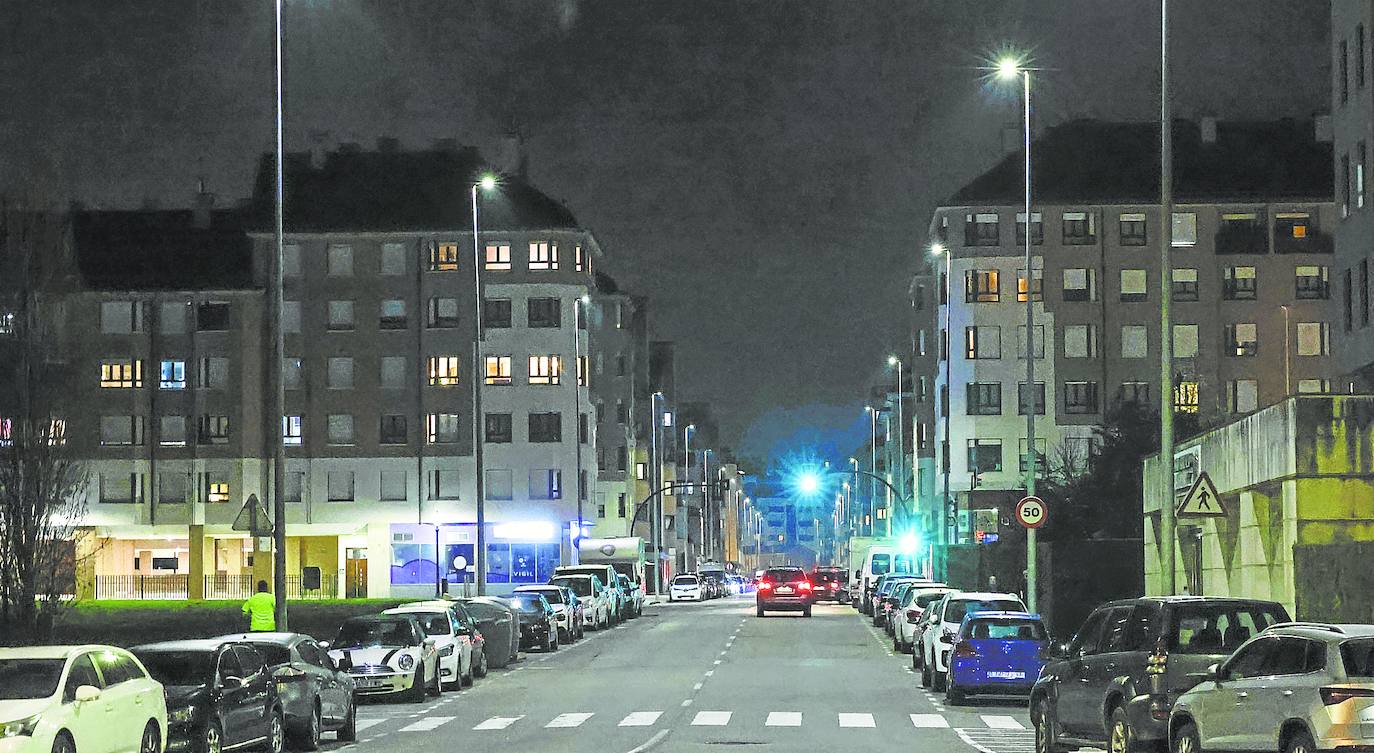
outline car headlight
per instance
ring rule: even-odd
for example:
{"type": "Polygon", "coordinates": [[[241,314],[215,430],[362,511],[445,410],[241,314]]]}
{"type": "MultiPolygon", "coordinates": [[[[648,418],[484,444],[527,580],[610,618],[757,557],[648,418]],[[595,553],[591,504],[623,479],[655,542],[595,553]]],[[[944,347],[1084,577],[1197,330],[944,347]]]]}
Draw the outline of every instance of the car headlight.
{"type": "Polygon", "coordinates": [[[185,706],[170,710],[168,714],[168,721],[171,723],[184,723],[192,721],[194,714],[194,707],[190,706],[185,706]]]}
{"type": "Polygon", "coordinates": [[[451,644],[444,647],[439,653],[439,657],[448,657],[454,655],[454,646],[451,644]]]}
{"type": "Polygon", "coordinates": [[[397,663],[398,667],[403,670],[409,670],[413,668],[415,664],[414,657],[408,653],[403,653],[398,655],[397,663]]]}
{"type": "Polygon", "coordinates": [[[35,715],[26,718],[8,722],[0,723],[0,739],[5,739],[13,737],[26,737],[31,736],[34,731],[39,720],[39,715],[35,715]]]}

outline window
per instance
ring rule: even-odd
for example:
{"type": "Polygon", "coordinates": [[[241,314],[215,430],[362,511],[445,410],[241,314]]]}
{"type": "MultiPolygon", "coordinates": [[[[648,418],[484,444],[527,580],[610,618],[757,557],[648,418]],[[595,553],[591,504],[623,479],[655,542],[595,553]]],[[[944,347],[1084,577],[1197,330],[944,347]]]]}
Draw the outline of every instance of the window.
{"type": "Polygon", "coordinates": [[[1098,412],[1098,383],[1089,381],[1066,381],[1063,386],[1064,392],[1064,410],[1066,414],[1090,414],[1098,412]]]}
{"type": "Polygon", "coordinates": [[[513,472],[508,469],[486,469],[485,474],[484,492],[487,499],[500,500],[513,500],[513,472]]]}
{"type": "Polygon", "coordinates": [[[1000,300],[999,272],[995,270],[970,270],[965,272],[965,288],[966,302],[995,303],[1000,300]]]}
{"type": "Polygon", "coordinates": [[[383,356],[380,360],[380,384],[383,389],[401,389],[405,387],[406,371],[406,358],[401,356],[383,356]]]}
{"type": "Polygon", "coordinates": [[[327,275],[333,277],[347,277],[353,275],[353,251],[351,246],[331,244],[327,249],[327,275]]]}
{"type": "Polygon", "coordinates": [[[100,420],[100,446],[139,446],[143,445],[145,424],[143,416],[103,416],[100,420]]]}
{"type": "Polygon", "coordinates": [[[354,329],[354,305],[352,300],[332,300],[327,303],[328,329],[332,331],[344,331],[354,329]]]}
{"type": "Polygon", "coordinates": [[[1296,327],[1297,337],[1297,356],[1322,356],[1329,355],[1330,351],[1329,324],[1325,322],[1299,322],[1296,327]]]}
{"type": "Polygon", "coordinates": [[[1095,270],[1086,268],[1071,268],[1063,270],[1063,301],[1091,301],[1096,300],[1095,289],[1095,270]]]}
{"type": "Polygon", "coordinates": [[[404,275],[406,270],[406,248],[404,243],[383,243],[381,247],[380,267],[379,271],[382,276],[397,276],[404,275]]]}
{"type": "Polygon", "coordinates": [[[1196,214],[1192,212],[1176,212],[1172,214],[1171,225],[1171,247],[1191,247],[1196,245],[1197,239],[1197,221],[1196,214]]]}
{"type": "Polygon", "coordinates": [[[529,246],[529,254],[528,269],[533,270],[558,270],[558,244],[547,241],[530,241],[529,246]]]}
{"type": "MultiPolygon", "coordinates": [[[[1038,302],[1043,300],[1043,269],[1037,268],[1032,270],[1032,277],[1031,282],[1033,299],[1038,302]]],[[[1019,269],[1017,280],[1017,302],[1026,302],[1026,276],[1025,269],[1019,269]]]]}
{"type": "Polygon", "coordinates": [[[163,359],[160,366],[159,388],[166,390],[183,390],[187,387],[186,374],[186,365],[184,360],[175,360],[163,359]]]}
{"type": "Polygon", "coordinates": [[[290,300],[283,300],[281,312],[281,324],[284,333],[293,334],[297,334],[301,332],[301,305],[300,301],[290,300]]]}
{"type": "Polygon", "coordinates": [[[574,271],[581,272],[586,271],[586,261],[582,245],[580,243],[575,245],[575,264],[574,271]]]}
{"type": "Polygon", "coordinates": [[[1244,379],[1227,382],[1227,401],[1229,411],[1233,413],[1247,413],[1255,411],[1258,405],[1257,381],[1252,379],[1244,379]]]}
{"type": "Polygon", "coordinates": [[[230,431],[229,426],[229,417],[225,415],[213,415],[207,414],[200,417],[199,434],[199,443],[203,445],[220,445],[228,443],[230,431]]]}
{"type": "Polygon", "coordinates": [[[1224,334],[1227,345],[1227,355],[1235,357],[1250,357],[1257,354],[1257,325],[1253,323],[1226,324],[1224,334]]]}
{"type": "Polygon", "coordinates": [[[485,442],[490,443],[511,443],[513,439],[513,426],[512,413],[487,413],[485,417],[485,442]]]}
{"type": "Polygon", "coordinates": [[[435,469],[429,473],[430,486],[429,495],[430,499],[439,500],[460,500],[460,483],[459,472],[455,469],[435,469]]]}
{"type": "Polygon", "coordinates": [[[303,368],[302,359],[291,357],[282,358],[282,374],[283,388],[289,390],[301,389],[303,382],[303,368]]]}
{"type": "Polygon", "coordinates": [[[328,414],[327,419],[327,442],[331,445],[351,445],[355,443],[354,422],[354,416],[350,414],[328,414]]]}
{"type": "Polygon", "coordinates": [[[228,331],[230,323],[230,303],[221,301],[211,301],[200,303],[197,307],[197,330],[202,331],[228,331]]]}
{"type": "Polygon", "coordinates": [[[143,386],[143,361],[134,359],[102,360],[100,383],[100,388],[138,388],[143,386]]]}
{"type": "Polygon", "coordinates": [[[616,364],[616,376],[623,377],[627,375],[627,358],[622,354],[618,352],[615,358],[616,364]]]}
{"type": "Polygon", "coordinates": [[[1195,381],[1179,381],[1174,385],[1173,408],[1175,413],[1195,414],[1199,413],[1200,403],[1199,384],[1195,381]]]}
{"type": "Polygon", "coordinates": [[[428,328],[448,328],[457,327],[460,321],[458,299],[446,297],[431,297],[428,302],[427,323],[428,328]]]}
{"type": "Polygon", "coordinates": [[[220,474],[206,473],[204,476],[204,497],[208,503],[221,503],[228,502],[230,498],[230,487],[228,482],[222,478],[220,474]]]}
{"type": "Polygon", "coordinates": [[[528,383],[532,385],[559,385],[561,381],[561,357],[556,355],[544,356],[531,355],[529,359],[528,383]]]}
{"type": "Polygon", "coordinates": [[[1148,357],[1148,327],[1144,325],[1123,325],[1121,329],[1121,357],[1133,359],[1148,357]]]}
{"type": "Polygon", "coordinates": [[[1215,253],[1220,254],[1264,254],[1268,252],[1269,240],[1264,222],[1256,212],[1228,212],[1220,214],[1220,222],[1215,238],[1215,253]]]}
{"type": "Polygon", "coordinates": [[[1302,379],[1298,381],[1297,390],[1298,394],[1321,394],[1332,392],[1330,380],[1320,379],[1302,379]]]}
{"type": "Polygon", "coordinates": [[[1147,232],[1146,215],[1142,213],[1122,213],[1119,217],[1120,246],[1147,246],[1147,232]]]}
{"type": "Polygon", "coordinates": [[[329,470],[327,474],[327,501],[332,502],[352,502],[355,498],[355,485],[354,472],[350,470],[329,470]]]}
{"type": "Polygon", "coordinates": [[[179,416],[160,416],[159,421],[159,445],[165,447],[184,447],[187,443],[186,417],[179,416]]]}
{"type": "Polygon", "coordinates": [[[1358,88],[1364,88],[1366,76],[1365,67],[1365,43],[1364,28],[1363,24],[1357,24],[1356,28],[1355,45],[1356,79],[1356,84],[1358,88]]]}
{"type": "Polygon", "coordinates": [[[1351,184],[1352,180],[1351,163],[1351,158],[1347,153],[1341,156],[1340,197],[1340,209],[1342,217],[1348,217],[1351,209],[1351,184]]]}
{"type": "Polygon", "coordinates": [[[647,464],[642,462],[636,463],[635,470],[635,478],[638,480],[646,480],[648,476],[647,464]]]}
{"type": "Polygon", "coordinates": [[[1063,339],[1064,345],[1064,357],[1069,358],[1095,358],[1098,354],[1096,326],[1091,324],[1083,325],[1067,325],[1064,329],[1063,339]]]}
{"type": "Polygon", "coordinates": [[[380,302],[379,311],[379,329],[386,330],[404,330],[407,326],[407,313],[405,299],[385,299],[380,302]]]}
{"type": "Polygon", "coordinates": [[[456,243],[445,242],[441,243],[431,243],[430,252],[429,271],[433,272],[444,271],[457,271],[459,267],[460,246],[456,243]]]}
{"type": "Polygon", "coordinates": [[[1124,302],[1142,302],[1148,300],[1147,283],[1147,271],[1143,269],[1121,269],[1120,274],[1120,300],[1124,302]]]}
{"type": "Polygon", "coordinates": [[[490,271],[508,271],[512,269],[511,258],[511,245],[507,242],[488,242],[485,246],[485,254],[484,269],[490,271]]]}
{"type": "Polygon", "coordinates": [[[1228,300],[1256,300],[1257,290],[1256,268],[1251,266],[1226,267],[1224,275],[1223,297],[1228,300]]]}
{"type": "Polygon", "coordinates": [[[300,264],[301,252],[300,246],[296,244],[284,244],[282,250],[282,273],[283,277],[299,277],[301,266],[300,264]]]}
{"type": "Polygon", "coordinates": [[[483,327],[488,328],[510,328],[512,324],[512,308],[510,299],[485,299],[483,307],[483,327]]]}
{"type": "Polygon", "coordinates": [[[557,412],[547,413],[529,413],[528,418],[528,441],[532,443],[550,443],[561,442],[561,414],[557,412]]]}
{"type": "Polygon", "coordinates": [[[1173,329],[1173,358],[1195,358],[1198,353],[1198,324],[1174,324],[1173,329]]]}
{"type": "Polygon", "coordinates": [[[1172,300],[1182,302],[1197,301],[1199,292],[1198,283],[1198,273],[1196,268],[1174,268],[1172,272],[1172,280],[1171,284],[1172,300]]]}
{"type": "Polygon", "coordinates": [[[199,365],[199,384],[202,388],[215,390],[224,389],[228,386],[229,368],[229,359],[222,357],[208,357],[201,359],[199,365]]]}
{"type": "Polygon", "coordinates": [[[1306,212],[1277,212],[1275,216],[1275,244],[1277,253],[1306,253],[1320,251],[1312,243],[1320,237],[1312,223],[1311,213],[1306,212]]]}
{"type": "Polygon", "coordinates": [[[408,496],[408,486],[406,470],[382,470],[380,474],[380,500],[385,501],[405,501],[408,496]]]}
{"type": "Polygon", "coordinates": [[[527,317],[529,328],[556,328],[561,327],[561,320],[560,301],[556,298],[531,298],[527,301],[528,307],[527,317]]]}
{"type": "Polygon", "coordinates": [[[408,427],[407,416],[403,414],[385,414],[380,417],[379,436],[379,443],[385,445],[405,445],[408,441],[408,427]]]}
{"type": "Polygon", "coordinates": [[[158,473],[157,501],[163,504],[174,503],[184,503],[188,501],[187,496],[189,482],[188,473],[172,472],[168,473],[158,473]]]}
{"type": "MultiPolygon", "coordinates": [[[[184,334],[186,330],[188,306],[180,301],[175,303],[164,303],[160,304],[159,323],[159,331],[163,334],[184,334]]],[[[0,321],[0,328],[3,329],[4,322],[0,321]]],[[[0,316],[0,320],[4,317],[0,316]]]]}
{"type": "Polygon", "coordinates": [[[1339,74],[1340,100],[1342,104],[1347,103],[1349,96],[1349,64],[1348,41],[1343,39],[1339,42],[1338,52],[1339,58],[1337,62],[1339,74]]]}
{"type": "Polygon", "coordinates": [[[967,439],[967,464],[969,472],[976,474],[995,472],[1001,472],[1003,467],[1002,456],[1002,441],[998,439],[967,439]]]}
{"type": "MultiPolygon", "coordinates": [[[[1045,346],[1044,325],[1034,325],[1032,346],[1035,358],[1039,359],[1044,358],[1045,346]]],[[[1025,325],[1019,325],[1017,329],[1017,358],[1024,360],[1026,356],[1026,329],[1025,325]]]]}
{"type": "Polygon", "coordinates": [[[1097,235],[1095,219],[1097,215],[1087,212],[1065,212],[1062,219],[1063,235],[1063,244],[1068,245],[1090,245],[1096,243],[1097,235]]]}
{"type": "Polygon", "coordinates": [[[1354,185],[1353,189],[1354,197],[1354,204],[1356,208],[1362,208],[1365,203],[1365,171],[1367,156],[1367,149],[1364,141],[1358,141],[1356,147],[1356,153],[1354,167],[1354,185]]]}
{"type": "Polygon", "coordinates": [[[432,413],[427,415],[427,442],[432,445],[458,443],[460,435],[460,429],[459,414],[453,413],[432,413]]]}
{"type": "Polygon", "coordinates": [[[967,400],[966,411],[967,415],[1001,415],[1002,407],[1001,382],[991,382],[989,383],[967,383],[966,388],[966,396],[967,400]]]}
{"type": "Polygon", "coordinates": [[[965,328],[965,358],[970,359],[1000,359],[1000,326],[971,326],[965,328]]]}
{"type": "Polygon", "coordinates": [[[965,215],[965,246],[997,246],[1000,242],[1000,232],[998,216],[996,213],[970,213],[965,215]]]}
{"type": "Polygon", "coordinates": [[[455,355],[447,356],[431,356],[427,361],[428,377],[428,385],[434,387],[444,387],[455,386],[459,384],[459,371],[460,357],[455,355]]]}
{"type": "Polygon", "coordinates": [[[628,408],[623,401],[617,399],[616,408],[616,419],[618,424],[623,425],[627,424],[629,419],[628,408]]]}
{"type": "Polygon", "coordinates": [[[512,356],[485,356],[485,385],[512,385],[512,356]]]}
{"type": "MultiPolygon", "coordinates": [[[[1040,212],[1033,212],[1031,216],[1031,224],[1032,228],[1031,235],[1033,245],[1042,245],[1044,238],[1042,215],[1040,212]]],[[[1016,245],[1024,247],[1026,244],[1026,215],[1023,211],[1016,214],[1016,245]]]]}
{"type": "Polygon", "coordinates": [[[302,446],[303,434],[302,416],[298,415],[283,415],[282,420],[283,442],[284,446],[302,446]]]}
{"type": "Polygon", "coordinates": [[[576,361],[577,373],[577,385],[583,387],[588,386],[588,365],[587,356],[579,356],[576,361]]]}
{"type": "Polygon", "coordinates": [[[1329,298],[1329,272],[1328,267],[1315,265],[1298,265],[1295,269],[1295,276],[1296,282],[1295,297],[1300,300],[1325,300],[1329,298]]]}
{"type": "Polygon", "coordinates": [[[529,477],[529,498],[537,500],[554,500],[562,498],[561,469],[531,469],[529,477]]]}
{"type": "Polygon", "coordinates": [[[140,478],[139,474],[119,473],[101,473],[99,477],[99,484],[100,502],[105,503],[119,503],[128,504],[142,501],[140,478]]]}
{"type": "Polygon", "coordinates": [[[1359,296],[1360,312],[1359,319],[1362,327],[1367,326],[1370,321],[1370,282],[1369,263],[1368,259],[1361,259],[1359,267],[1359,278],[1360,292],[1359,296]]]}
{"type": "MultiPolygon", "coordinates": [[[[1039,437],[1035,440],[1036,454],[1036,475],[1042,478],[1048,474],[1047,448],[1048,442],[1044,437],[1039,437]]],[[[1018,442],[1018,472],[1023,474],[1027,471],[1026,462],[1028,451],[1026,438],[1020,438],[1018,442]]]]}
{"type": "Polygon", "coordinates": [[[305,474],[301,471],[297,471],[287,470],[283,476],[283,500],[287,503],[299,503],[303,501],[303,496],[305,484],[304,479],[305,474]]]}
{"type": "MultiPolygon", "coordinates": [[[[1036,415],[1044,415],[1046,410],[1046,391],[1044,382],[1035,382],[1033,391],[1034,409],[1036,415]]],[[[1018,386],[1018,415],[1026,415],[1028,406],[1033,393],[1027,389],[1027,383],[1021,382],[1018,386]]]]}
{"type": "Polygon", "coordinates": [[[143,332],[145,324],[144,320],[145,304],[140,301],[107,301],[100,304],[101,333],[106,334],[130,334],[143,332]]]}
{"type": "Polygon", "coordinates": [[[1141,381],[1129,381],[1121,383],[1118,393],[1118,402],[1133,402],[1142,405],[1148,405],[1150,401],[1150,383],[1141,381]]]}
{"type": "Polygon", "coordinates": [[[354,389],[354,360],[350,357],[332,357],[327,360],[328,369],[327,384],[329,389],[354,389]]]}

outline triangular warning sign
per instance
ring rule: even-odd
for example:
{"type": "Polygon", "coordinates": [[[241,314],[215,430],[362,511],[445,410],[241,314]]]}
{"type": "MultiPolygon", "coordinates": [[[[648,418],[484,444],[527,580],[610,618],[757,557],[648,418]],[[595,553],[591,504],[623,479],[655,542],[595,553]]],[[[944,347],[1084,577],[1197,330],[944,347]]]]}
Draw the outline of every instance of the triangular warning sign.
{"type": "Polygon", "coordinates": [[[1222,506],[1215,486],[1207,474],[1203,471],[1198,477],[1177,509],[1177,516],[1225,516],[1226,512],[1222,506]]]}
{"type": "Polygon", "coordinates": [[[272,522],[268,515],[266,510],[255,494],[250,494],[243,507],[236,517],[232,525],[232,530],[248,532],[256,536],[269,534],[273,528],[272,522]]]}

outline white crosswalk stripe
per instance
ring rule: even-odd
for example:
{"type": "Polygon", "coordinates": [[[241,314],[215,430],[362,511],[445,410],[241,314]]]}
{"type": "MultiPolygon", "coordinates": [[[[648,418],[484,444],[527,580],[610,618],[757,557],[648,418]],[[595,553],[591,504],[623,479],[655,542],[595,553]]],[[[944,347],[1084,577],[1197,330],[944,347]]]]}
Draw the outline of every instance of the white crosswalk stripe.
{"type": "Polygon", "coordinates": [[[524,715],[513,717],[492,717],[482,722],[473,728],[475,730],[502,730],[507,728],[524,717],[524,715]]]}
{"type": "Polygon", "coordinates": [[[356,728],[359,732],[364,731],[372,727],[385,721],[383,718],[373,718],[371,719],[358,719],[356,723],[356,728]]]}
{"type": "Polygon", "coordinates": [[[910,718],[914,726],[918,728],[947,728],[950,726],[948,721],[940,714],[910,714],[910,718]]]}
{"type": "Polygon", "coordinates": [[[839,726],[843,728],[872,728],[876,726],[873,715],[868,713],[839,713],[838,718],[839,726]]]}
{"type": "Polygon", "coordinates": [[[455,717],[447,716],[434,716],[420,719],[400,729],[400,732],[424,732],[431,731],[453,720],[455,717]]]}
{"type": "Polygon", "coordinates": [[[627,727],[652,726],[660,717],[662,712],[654,711],[642,711],[631,713],[619,722],[618,726],[627,727]]]}
{"type": "Polygon", "coordinates": [[[772,727],[798,727],[802,725],[802,713],[798,712],[770,712],[765,722],[765,726],[772,727]]]}
{"type": "Polygon", "coordinates": [[[593,713],[582,713],[565,713],[559,715],[544,726],[547,728],[571,728],[578,727],[592,717],[593,713]]]}
{"type": "Polygon", "coordinates": [[[1010,716],[988,715],[984,715],[980,718],[988,728],[993,729],[1024,730],[1025,728],[1018,720],[1010,716]]]}
{"type": "Polygon", "coordinates": [[[732,712],[726,711],[701,711],[696,714],[691,723],[692,726],[725,726],[729,724],[732,716],[732,712]]]}

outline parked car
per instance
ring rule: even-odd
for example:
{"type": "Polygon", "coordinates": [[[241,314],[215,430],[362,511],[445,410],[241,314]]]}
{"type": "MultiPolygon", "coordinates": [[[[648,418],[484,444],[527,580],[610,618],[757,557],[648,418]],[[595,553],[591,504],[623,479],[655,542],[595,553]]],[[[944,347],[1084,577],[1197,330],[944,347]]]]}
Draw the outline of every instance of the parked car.
{"type": "Polygon", "coordinates": [[[351,675],[337,667],[324,649],[309,636],[295,633],[249,633],[222,637],[218,640],[246,643],[253,646],[261,655],[275,681],[285,717],[287,736],[297,749],[315,750],[319,747],[321,734],[325,731],[337,731],[340,741],[356,740],[355,682],[351,675]]]}
{"type": "Polygon", "coordinates": [[[944,692],[949,659],[955,637],[966,615],[971,612],[986,611],[1007,612],[1027,610],[1016,594],[954,591],[944,595],[930,608],[934,611],[921,637],[923,651],[921,674],[922,686],[944,692]]]}
{"type": "Polygon", "coordinates": [[[889,574],[879,577],[874,593],[870,598],[872,625],[881,627],[887,619],[887,612],[893,604],[888,600],[898,584],[915,581],[930,582],[913,574],[905,573],[889,574]]]}
{"type": "Polygon", "coordinates": [[[1076,747],[1108,745],[1112,753],[1123,753],[1142,745],[1161,744],[1168,739],[1169,711],[1177,697],[1197,683],[1208,667],[1223,660],[1253,636],[1276,623],[1289,621],[1287,611],[1278,603],[1249,599],[1201,597],[1149,597],[1111,602],[1093,610],[1068,645],[1052,647],[1044,670],[1032,689],[1030,712],[1041,753],[1076,747]]]}
{"type": "Polygon", "coordinates": [[[439,656],[434,639],[428,637],[416,616],[408,614],[351,617],[343,622],[333,642],[326,645],[333,660],[355,678],[357,695],[376,695],[399,694],[409,701],[418,703],[423,701],[427,692],[437,696],[443,691],[439,670],[439,656]]]}
{"type": "Polygon", "coordinates": [[[607,609],[609,616],[609,624],[617,624],[624,619],[624,614],[626,607],[626,596],[621,592],[618,584],[617,573],[613,566],[606,564],[600,565],[584,565],[562,566],[556,567],[554,571],[555,578],[550,579],[551,584],[560,576],[573,575],[588,575],[595,576],[600,584],[603,598],[607,600],[607,609]]]}
{"type": "Polygon", "coordinates": [[[249,644],[217,639],[201,639],[147,644],[131,649],[151,677],[161,683],[165,692],[168,724],[166,750],[170,753],[219,753],[225,750],[254,748],[272,753],[282,753],[286,737],[285,718],[277,687],[260,652],[249,644]]]}
{"type": "Polygon", "coordinates": [[[890,636],[894,635],[896,618],[900,615],[899,607],[906,594],[915,586],[924,585],[926,581],[902,581],[897,583],[887,597],[883,598],[882,609],[883,613],[882,624],[885,632],[890,636]]]}
{"type": "Polygon", "coordinates": [[[449,603],[461,625],[469,630],[473,654],[473,676],[478,679],[488,676],[490,661],[486,635],[482,630],[478,620],[468,606],[455,600],[449,599],[449,603]]]}
{"type": "Polygon", "coordinates": [[[12,753],[77,753],[85,751],[109,751],[113,753],[163,753],[163,741],[167,739],[168,723],[163,686],[150,676],[143,664],[127,651],[106,645],[0,648],[0,749],[12,753]]]}
{"type": "Polygon", "coordinates": [[[518,617],[510,606],[496,599],[485,597],[477,597],[469,599],[457,599],[456,603],[464,609],[475,621],[478,631],[483,638],[485,663],[481,670],[484,674],[487,667],[502,668],[518,658],[519,646],[519,634],[518,617]]]}
{"type": "Polygon", "coordinates": [[[421,624],[427,638],[433,640],[438,653],[439,682],[441,691],[451,684],[460,688],[472,685],[475,677],[475,661],[471,629],[461,623],[452,607],[452,602],[444,600],[432,600],[405,604],[382,612],[387,615],[406,614],[414,616],[421,624]]]}
{"type": "Polygon", "coordinates": [[[700,577],[694,574],[678,574],[671,583],[669,590],[669,601],[705,601],[705,588],[700,577]]]}
{"type": "Polygon", "coordinates": [[[810,579],[814,587],[816,600],[833,600],[838,603],[849,602],[849,574],[845,568],[837,567],[817,567],[811,571],[810,579]]]}
{"type": "Polygon", "coordinates": [[[1275,624],[1240,647],[1222,663],[1210,666],[1199,684],[1181,695],[1173,705],[1168,729],[1172,753],[1200,753],[1204,750],[1265,750],[1283,753],[1313,753],[1318,750],[1366,750],[1374,748],[1374,625],[1338,625],[1314,623],[1275,624]]]}
{"type": "Polygon", "coordinates": [[[642,615],[645,597],[642,585],[623,573],[616,573],[622,592],[626,594],[628,602],[627,616],[632,619],[642,615]]]}
{"type": "Polygon", "coordinates": [[[947,703],[962,704],[967,697],[978,694],[1015,695],[1028,695],[1043,666],[1043,652],[1048,643],[1047,630],[1039,615],[1023,612],[971,612],[965,616],[954,644],[945,685],[947,703]]]}
{"type": "Polygon", "coordinates": [[[584,627],[589,627],[593,630],[599,630],[611,625],[614,600],[597,575],[556,575],[550,579],[550,584],[567,587],[575,593],[580,601],[584,602],[584,627]]]}
{"type": "Polygon", "coordinates": [[[520,628],[521,648],[528,649],[538,648],[547,652],[556,651],[559,647],[559,633],[557,625],[557,618],[551,606],[542,595],[535,593],[516,593],[506,599],[520,616],[520,628]]]}
{"type": "Polygon", "coordinates": [[[919,641],[919,632],[926,609],[945,594],[955,590],[945,586],[915,586],[908,590],[896,610],[894,637],[894,650],[913,654],[913,669],[920,670],[915,658],[921,654],[913,649],[919,641]]]}
{"type": "Polygon", "coordinates": [[[768,569],[761,580],[756,595],[756,616],[763,617],[767,611],[801,611],[804,617],[812,617],[812,601],[813,587],[802,568],[794,566],[782,566],[768,569]]]}
{"type": "Polygon", "coordinates": [[[513,590],[515,594],[535,594],[543,596],[553,610],[559,641],[570,643],[582,636],[583,631],[581,612],[568,603],[568,597],[572,592],[565,587],[553,585],[522,585],[513,590]]]}

